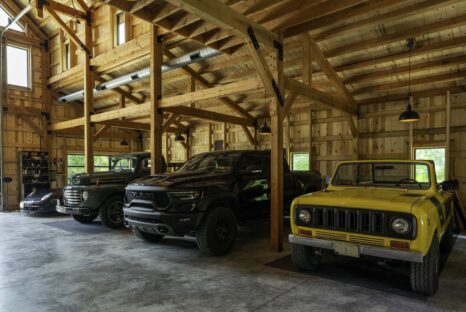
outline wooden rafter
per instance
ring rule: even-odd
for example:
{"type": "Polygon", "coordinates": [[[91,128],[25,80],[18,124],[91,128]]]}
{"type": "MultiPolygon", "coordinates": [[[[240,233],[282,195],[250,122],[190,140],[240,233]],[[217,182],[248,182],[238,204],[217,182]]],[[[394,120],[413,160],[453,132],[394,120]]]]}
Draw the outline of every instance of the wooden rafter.
{"type": "Polygon", "coordinates": [[[148,6],[149,5],[156,1],[157,0],[142,0],[135,2],[135,3],[131,8],[129,12],[129,13],[133,14],[138,11],[142,10],[148,6]]]}
{"type": "Polygon", "coordinates": [[[219,1],[207,1],[183,0],[166,0],[167,2],[179,7],[186,11],[214,24],[221,28],[229,30],[244,39],[249,39],[248,26],[253,28],[258,41],[262,44],[270,48],[274,48],[274,41],[278,41],[278,36],[269,30],[234,10],[227,5],[219,1]]]}
{"type": "Polygon", "coordinates": [[[229,115],[214,112],[185,106],[179,106],[175,107],[168,107],[163,109],[164,112],[168,112],[179,115],[190,116],[202,119],[221,122],[225,122],[233,124],[248,126],[252,126],[256,123],[247,119],[229,115]]]}

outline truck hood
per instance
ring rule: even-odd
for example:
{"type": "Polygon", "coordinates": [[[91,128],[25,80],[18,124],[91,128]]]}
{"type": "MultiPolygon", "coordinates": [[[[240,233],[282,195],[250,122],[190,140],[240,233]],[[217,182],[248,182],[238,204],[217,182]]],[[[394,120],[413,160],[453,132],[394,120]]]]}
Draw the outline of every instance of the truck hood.
{"type": "Polygon", "coordinates": [[[132,181],[129,185],[129,187],[134,186],[152,186],[168,188],[187,188],[185,189],[195,188],[195,189],[227,183],[230,179],[231,174],[231,170],[199,170],[195,171],[182,171],[151,176],[146,177],[132,181]]]}
{"type": "Polygon", "coordinates": [[[126,171],[121,172],[99,172],[88,174],[82,173],[73,175],[70,181],[70,185],[87,185],[96,184],[98,180],[99,184],[106,184],[123,183],[127,180],[128,176],[133,173],[126,171]]]}
{"type": "Polygon", "coordinates": [[[393,211],[411,213],[412,208],[416,201],[427,195],[421,192],[391,189],[371,188],[343,188],[340,190],[326,190],[308,194],[301,196],[296,199],[296,204],[301,205],[310,205],[366,209],[370,210],[393,211]]]}

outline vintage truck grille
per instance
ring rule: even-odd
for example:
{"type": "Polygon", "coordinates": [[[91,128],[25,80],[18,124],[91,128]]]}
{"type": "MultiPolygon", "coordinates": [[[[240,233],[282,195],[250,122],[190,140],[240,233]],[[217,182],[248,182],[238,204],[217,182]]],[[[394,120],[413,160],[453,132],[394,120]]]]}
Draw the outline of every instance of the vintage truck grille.
{"type": "Polygon", "coordinates": [[[165,207],[169,205],[170,201],[168,194],[165,192],[152,192],[132,191],[128,191],[127,190],[125,199],[126,203],[129,203],[134,200],[141,200],[150,201],[154,203],[157,207],[165,207]]]}
{"type": "Polygon", "coordinates": [[[310,206],[298,206],[296,210],[295,220],[297,225],[301,225],[316,228],[361,234],[392,237],[412,239],[415,235],[415,221],[412,215],[403,213],[389,212],[351,208],[310,206]],[[391,228],[391,220],[395,217],[400,217],[400,216],[410,220],[413,230],[408,236],[402,237],[398,234],[393,232],[391,228]],[[311,212],[311,222],[308,224],[303,224],[296,218],[300,209],[305,209],[311,212]]]}
{"type": "Polygon", "coordinates": [[[82,190],[74,189],[66,189],[64,192],[64,201],[66,205],[70,205],[75,206],[79,205],[83,200],[82,193],[83,193],[82,190]]]}

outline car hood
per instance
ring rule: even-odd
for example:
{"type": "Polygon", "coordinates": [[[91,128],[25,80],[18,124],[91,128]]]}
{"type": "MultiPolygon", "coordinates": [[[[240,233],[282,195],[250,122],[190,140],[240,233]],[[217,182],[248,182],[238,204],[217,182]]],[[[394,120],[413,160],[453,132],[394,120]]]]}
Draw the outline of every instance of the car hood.
{"type": "Polygon", "coordinates": [[[296,199],[296,203],[300,205],[308,205],[329,206],[338,207],[357,208],[373,210],[392,211],[411,213],[412,208],[416,201],[427,195],[420,191],[408,191],[402,189],[358,188],[343,188],[340,190],[326,190],[312,193],[301,196],[296,199]]]}
{"type": "Polygon", "coordinates": [[[100,185],[101,184],[117,183],[121,183],[125,182],[128,178],[128,176],[132,175],[132,172],[128,171],[124,171],[122,172],[99,172],[87,174],[83,173],[73,175],[70,181],[70,185],[83,185],[96,184],[98,180],[100,185]]]}
{"type": "Polygon", "coordinates": [[[181,171],[145,177],[131,182],[128,186],[154,186],[168,188],[201,188],[220,184],[224,184],[229,180],[228,178],[231,174],[230,170],[199,170],[195,171],[181,171]]]}

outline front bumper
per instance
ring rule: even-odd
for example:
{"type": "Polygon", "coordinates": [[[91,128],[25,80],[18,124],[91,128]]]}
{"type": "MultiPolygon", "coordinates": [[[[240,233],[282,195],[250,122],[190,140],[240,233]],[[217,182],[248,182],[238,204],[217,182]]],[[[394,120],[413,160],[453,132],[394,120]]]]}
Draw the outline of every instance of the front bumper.
{"type": "MultiPolygon", "coordinates": [[[[421,252],[409,251],[397,250],[385,248],[366,245],[357,245],[359,250],[359,254],[364,255],[387,259],[423,263],[423,257],[421,252]]],[[[337,241],[317,239],[313,238],[294,235],[290,234],[289,237],[289,242],[293,244],[304,245],[317,248],[335,251],[335,243],[339,243],[337,241]]]]}
{"type": "Polygon", "coordinates": [[[183,236],[195,232],[199,227],[202,221],[204,213],[173,213],[149,211],[145,211],[133,208],[124,208],[124,212],[125,222],[129,228],[135,227],[141,231],[146,232],[164,235],[170,235],[183,236]]]}
{"type": "Polygon", "coordinates": [[[38,213],[55,213],[56,211],[56,200],[51,200],[53,201],[43,202],[22,202],[20,205],[20,211],[23,213],[31,214],[38,213]]]}
{"type": "Polygon", "coordinates": [[[56,211],[62,214],[75,215],[89,215],[96,214],[98,213],[98,209],[82,207],[68,207],[61,205],[57,204],[56,209],[56,211]]]}

